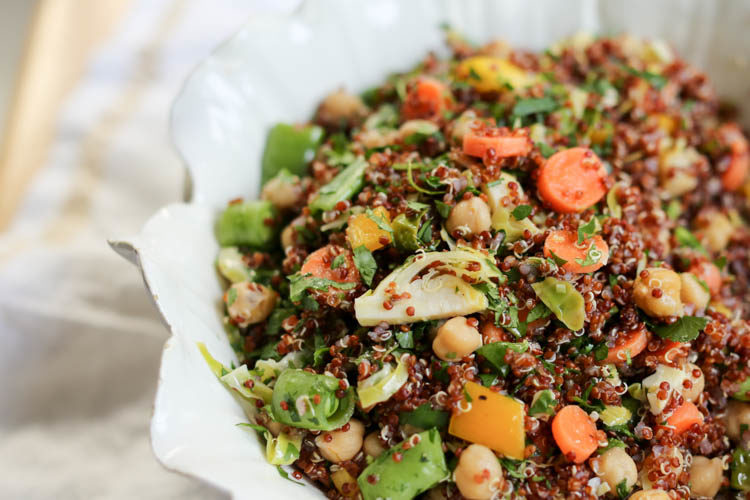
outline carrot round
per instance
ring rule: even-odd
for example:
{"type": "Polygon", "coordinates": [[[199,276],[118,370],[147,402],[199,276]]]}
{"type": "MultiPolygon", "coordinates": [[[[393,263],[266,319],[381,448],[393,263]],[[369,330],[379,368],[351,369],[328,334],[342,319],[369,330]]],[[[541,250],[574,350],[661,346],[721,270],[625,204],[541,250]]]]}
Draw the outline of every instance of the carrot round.
{"type": "Polygon", "coordinates": [[[704,416],[692,402],[685,402],[673,412],[671,416],[667,420],[667,425],[674,427],[675,434],[680,434],[691,428],[695,424],[702,424],[704,420],[704,416]]]}
{"type": "Polygon", "coordinates": [[[354,262],[352,253],[347,249],[343,247],[335,245],[328,245],[317,250],[308,256],[301,268],[300,273],[302,275],[311,274],[315,277],[322,278],[342,283],[359,281],[360,277],[354,262]],[[343,261],[333,269],[332,268],[335,258],[340,255],[344,257],[343,261]]]}
{"type": "Polygon", "coordinates": [[[560,151],[552,155],[540,169],[537,184],[540,195],[552,209],[558,212],[565,213],[573,213],[582,211],[598,202],[607,192],[606,182],[608,175],[601,161],[594,152],[587,148],[577,147],[560,151]]]}
{"type": "Polygon", "coordinates": [[[703,262],[693,265],[688,271],[693,274],[706,283],[711,294],[714,295],[720,291],[722,280],[720,271],[716,265],[710,262],[703,262]]]}
{"type": "Polygon", "coordinates": [[[659,363],[674,366],[677,359],[682,358],[687,356],[687,351],[689,348],[689,344],[674,341],[666,339],[662,340],[662,347],[649,354],[654,356],[658,359],[659,363]]]}
{"type": "Polygon", "coordinates": [[[608,245],[599,235],[595,235],[578,245],[578,237],[576,232],[567,230],[558,230],[550,232],[544,243],[544,255],[549,258],[557,257],[567,262],[561,266],[565,271],[576,273],[590,273],[595,271],[607,264],[609,253],[608,245]],[[588,255],[596,261],[592,264],[584,265],[588,255]],[[595,248],[589,253],[592,243],[595,248]]]}
{"type": "Polygon", "coordinates": [[[721,176],[722,187],[729,191],[733,191],[737,189],[742,185],[750,170],[750,146],[746,138],[739,127],[736,123],[727,123],[718,128],[718,133],[719,141],[729,148],[731,153],[729,157],[728,166],[721,176]]]}
{"type": "Polygon", "coordinates": [[[518,156],[526,156],[531,152],[532,146],[530,139],[526,136],[520,135],[510,136],[497,136],[487,135],[474,131],[470,131],[465,134],[463,138],[463,151],[466,155],[483,158],[490,149],[493,150],[495,158],[518,156]]]}
{"type": "Polygon", "coordinates": [[[552,432],[556,443],[564,455],[577,464],[583,463],[599,446],[599,442],[596,425],[591,420],[586,412],[576,405],[569,405],[561,409],[554,418],[552,422],[552,432]]]}
{"type": "Polygon", "coordinates": [[[646,330],[639,329],[631,331],[626,334],[624,343],[615,345],[609,348],[608,355],[603,363],[609,363],[618,364],[627,362],[629,353],[630,360],[644,351],[648,344],[649,338],[646,330]]]}
{"type": "Polygon", "coordinates": [[[407,121],[411,119],[430,118],[441,115],[444,110],[448,109],[451,101],[448,87],[441,82],[433,78],[423,77],[416,81],[413,87],[408,93],[405,99],[402,109],[402,114],[407,121]]]}

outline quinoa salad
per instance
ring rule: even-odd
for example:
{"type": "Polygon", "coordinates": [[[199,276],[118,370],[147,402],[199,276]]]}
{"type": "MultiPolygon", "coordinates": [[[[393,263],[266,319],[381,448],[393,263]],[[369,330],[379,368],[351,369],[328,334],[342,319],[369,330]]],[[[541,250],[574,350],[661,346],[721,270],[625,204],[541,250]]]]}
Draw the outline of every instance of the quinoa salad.
{"type": "Polygon", "coordinates": [[[242,406],[249,420],[237,424],[262,438],[269,464],[290,481],[317,486],[329,498],[393,499],[588,498],[744,498],[750,491],[750,227],[750,152],[733,107],[719,100],[706,75],[680,58],[667,43],[624,36],[604,37],[577,35],[536,54],[498,41],[478,46],[446,27],[447,57],[430,53],[409,71],[388,76],[381,84],[357,95],[340,88],[323,99],[309,123],[275,124],[268,133],[262,163],[260,199],[233,199],[218,216],[216,232],[220,248],[216,263],[226,290],[223,296],[226,333],[240,363],[224,366],[198,345],[211,369],[242,406]]]}

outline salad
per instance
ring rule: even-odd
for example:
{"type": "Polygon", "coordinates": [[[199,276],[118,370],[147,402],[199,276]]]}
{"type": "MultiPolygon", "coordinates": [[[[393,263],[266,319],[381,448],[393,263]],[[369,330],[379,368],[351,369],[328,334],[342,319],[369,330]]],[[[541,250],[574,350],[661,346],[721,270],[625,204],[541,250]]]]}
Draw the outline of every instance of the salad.
{"type": "Polygon", "coordinates": [[[750,491],[750,228],[750,152],[731,106],[719,101],[707,77],[661,41],[577,35],[536,54],[498,41],[479,46],[446,28],[449,58],[429,54],[410,71],[393,75],[359,95],[340,89],[325,97],[309,123],[276,125],[269,130],[262,160],[262,197],[232,200],[217,219],[218,269],[227,286],[223,296],[227,335],[241,363],[225,367],[199,345],[211,369],[244,408],[249,421],[238,424],[263,436],[268,461],[291,481],[309,480],[331,498],[395,499],[424,498],[633,498],[742,497],[750,491]]]}

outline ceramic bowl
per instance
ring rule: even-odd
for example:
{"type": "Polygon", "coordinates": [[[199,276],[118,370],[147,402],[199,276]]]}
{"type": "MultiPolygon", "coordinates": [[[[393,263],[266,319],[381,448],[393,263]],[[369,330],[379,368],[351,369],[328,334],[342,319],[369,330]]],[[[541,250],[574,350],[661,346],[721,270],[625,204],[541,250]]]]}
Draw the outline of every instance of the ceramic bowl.
{"type": "Polygon", "coordinates": [[[341,86],[357,92],[382,80],[389,72],[408,69],[430,50],[443,51],[440,25],[446,22],[479,43],[498,36],[516,45],[536,50],[579,30],[602,33],[623,32],[664,38],[711,74],[722,94],[739,99],[748,79],[748,66],[740,67],[737,58],[748,45],[747,8],[737,2],[670,1],[655,3],[649,1],[601,2],[584,0],[544,1],[381,0],[377,1],[328,0],[307,2],[292,15],[266,15],[255,18],[220,47],[191,74],[174,104],[171,123],[174,143],[185,162],[192,181],[192,201],[165,206],[147,222],[139,236],[110,240],[113,248],[138,266],[171,335],[164,348],[151,428],[154,454],[166,468],[193,476],[231,493],[236,498],[324,498],[318,489],[286,481],[265,460],[260,440],[234,424],[246,420],[241,409],[208,369],[195,344],[203,341],[216,358],[228,365],[234,358],[221,324],[221,284],[213,265],[218,248],[212,228],[217,214],[230,198],[258,195],[259,165],[265,133],[272,123],[280,121],[306,121],[323,95],[341,86]]]}

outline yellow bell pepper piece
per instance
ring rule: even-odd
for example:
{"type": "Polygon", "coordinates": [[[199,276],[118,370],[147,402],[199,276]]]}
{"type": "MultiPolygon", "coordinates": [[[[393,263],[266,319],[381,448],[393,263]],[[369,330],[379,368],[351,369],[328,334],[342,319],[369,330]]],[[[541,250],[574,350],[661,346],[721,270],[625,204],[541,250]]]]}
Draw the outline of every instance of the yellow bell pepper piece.
{"type": "Polygon", "coordinates": [[[505,59],[488,56],[475,56],[466,59],[459,64],[456,69],[456,76],[460,79],[466,81],[480,92],[497,91],[502,90],[508,84],[515,88],[523,87],[531,84],[535,80],[527,72],[505,59]]]}
{"type": "Polygon", "coordinates": [[[347,498],[352,497],[359,496],[359,488],[356,479],[351,476],[346,469],[341,468],[330,474],[331,479],[334,485],[341,495],[347,498]]]}
{"type": "MultiPolygon", "coordinates": [[[[379,227],[377,222],[370,216],[366,214],[358,214],[350,217],[346,231],[346,237],[352,249],[358,248],[363,245],[371,252],[382,248],[391,241],[391,234],[387,231],[379,227]],[[386,243],[381,242],[381,237],[384,241],[387,239],[386,243]]],[[[386,224],[390,225],[390,219],[388,211],[382,207],[378,207],[373,210],[373,214],[386,224]]]]}
{"type": "Polygon", "coordinates": [[[508,396],[502,395],[473,382],[467,382],[464,387],[465,392],[472,401],[465,400],[461,403],[462,407],[470,406],[470,410],[452,415],[448,429],[450,434],[470,442],[484,445],[497,452],[514,459],[522,460],[524,456],[525,442],[524,419],[524,404],[508,396]]]}

